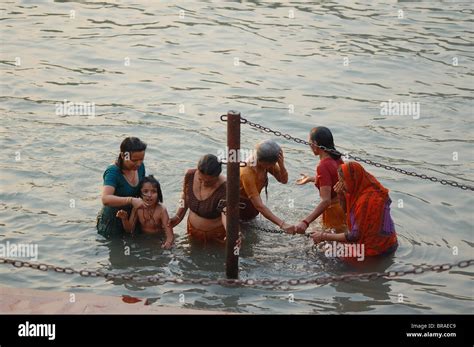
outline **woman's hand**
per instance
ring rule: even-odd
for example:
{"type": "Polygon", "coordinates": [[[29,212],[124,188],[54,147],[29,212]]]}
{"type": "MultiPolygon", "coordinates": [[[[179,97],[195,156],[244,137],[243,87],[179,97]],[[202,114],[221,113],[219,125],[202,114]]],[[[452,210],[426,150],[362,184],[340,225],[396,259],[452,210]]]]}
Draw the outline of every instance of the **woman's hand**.
{"type": "Polygon", "coordinates": [[[119,210],[116,214],[116,217],[122,219],[122,220],[126,220],[128,219],[128,215],[127,211],[123,210],[119,210]]]}
{"type": "Polygon", "coordinates": [[[180,218],[176,215],[170,219],[168,223],[168,227],[173,228],[181,222],[181,218],[180,218]]]}
{"type": "Polygon", "coordinates": [[[162,248],[167,250],[172,248],[173,244],[173,240],[167,240],[163,243],[162,248]]]}
{"type": "Polygon", "coordinates": [[[296,230],[294,225],[291,225],[285,222],[279,227],[287,233],[290,234],[295,234],[296,230]]]}
{"type": "Polygon", "coordinates": [[[296,182],[297,185],[303,185],[309,182],[314,182],[314,178],[305,174],[301,173],[300,175],[302,176],[296,182]]]}
{"type": "Polygon", "coordinates": [[[307,224],[303,222],[299,222],[296,226],[295,224],[295,232],[300,234],[304,234],[306,230],[308,227],[308,225],[307,224]]]}
{"type": "Polygon", "coordinates": [[[284,157],[283,150],[280,150],[277,163],[278,163],[279,167],[284,167],[284,157]]]}
{"type": "Polygon", "coordinates": [[[312,237],[315,244],[317,244],[325,240],[323,238],[324,232],[315,232],[310,236],[312,237]]]}
{"type": "Polygon", "coordinates": [[[132,204],[133,208],[138,209],[148,207],[148,204],[144,202],[141,198],[132,198],[132,204]]]}

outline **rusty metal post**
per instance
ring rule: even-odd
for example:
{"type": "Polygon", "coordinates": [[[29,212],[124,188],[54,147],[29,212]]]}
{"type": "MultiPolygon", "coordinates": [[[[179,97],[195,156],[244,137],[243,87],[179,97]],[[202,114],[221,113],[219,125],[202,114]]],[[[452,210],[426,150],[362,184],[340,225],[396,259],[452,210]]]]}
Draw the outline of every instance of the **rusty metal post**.
{"type": "Polygon", "coordinates": [[[226,206],[226,274],[229,279],[238,279],[238,263],[239,257],[238,252],[234,251],[234,248],[238,239],[239,227],[239,211],[240,189],[240,112],[235,111],[228,111],[227,116],[227,152],[228,150],[227,179],[226,206]]]}

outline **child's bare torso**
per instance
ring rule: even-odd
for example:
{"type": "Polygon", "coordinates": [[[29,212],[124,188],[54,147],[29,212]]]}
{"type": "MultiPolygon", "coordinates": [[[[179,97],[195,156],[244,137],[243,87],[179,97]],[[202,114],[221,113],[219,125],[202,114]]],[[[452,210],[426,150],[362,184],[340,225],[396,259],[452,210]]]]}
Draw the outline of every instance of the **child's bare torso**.
{"type": "Polygon", "coordinates": [[[157,233],[164,232],[164,227],[162,223],[163,210],[164,210],[162,206],[158,205],[154,207],[156,208],[151,208],[147,209],[145,208],[137,210],[137,215],[139,223],[141,227],[141,231],[145,233],[157,233]]]}

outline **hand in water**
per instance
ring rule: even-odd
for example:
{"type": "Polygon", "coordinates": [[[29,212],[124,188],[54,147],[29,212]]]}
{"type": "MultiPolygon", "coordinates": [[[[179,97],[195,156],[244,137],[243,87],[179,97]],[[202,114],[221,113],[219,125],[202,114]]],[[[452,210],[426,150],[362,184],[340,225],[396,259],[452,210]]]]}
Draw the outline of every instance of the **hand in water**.
{"type": "Polygon", "coordinates": [[[124,210],[120,210],[116,213],[116,217],[122,219],[122,220],[127,219],[128,219],[128,213],[124,210]]]}
{"type": "Polygon", "coordinates": [[[313,177],[307,176],[306,174],[302,173],[300,173],[301,177],[296,182],[297,185],[303,185],[309,182],[311,182],[313,181],[313,177]]]}
{"type": "Polygon", "coordinates": [[[315,244],[317,244],[325,240],[322,239],[323,233],[324,232],[321,232],[317,231],[312,234],[311,233],[311,238],[312,237],[315,244]]]}
{"type": "Polygon", "coordinates": [[[167,240],[163,243],[162,247],[163,249],[167,249],[167,250],[172,248],[173,244],[173,241],[171,240],[167,240]]]}

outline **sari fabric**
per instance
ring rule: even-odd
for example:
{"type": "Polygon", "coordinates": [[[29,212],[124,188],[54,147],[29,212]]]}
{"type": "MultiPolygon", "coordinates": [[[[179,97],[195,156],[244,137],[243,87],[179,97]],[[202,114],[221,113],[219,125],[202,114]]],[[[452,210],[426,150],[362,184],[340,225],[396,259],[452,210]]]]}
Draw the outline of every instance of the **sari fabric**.
{"type": "Polygon", "coordinates": [[[391,249],[397,244],[397,238],[395,230],[387,234],[384,230],[383,223],[386,203],[390,200],[388,190],[380,184],[376,178],[365,170],[359,163],[354,162],[350,162],[341,165],[341,167],[346,188],[346,207],[348,212],[346,218],[347,225],[349,230],[359,228],[360,236],[356,242],[364,245],[366,256],[373,256],[382,254],[391,249]],[[351,221],[351,213],[354,217],[351,221]]]}

